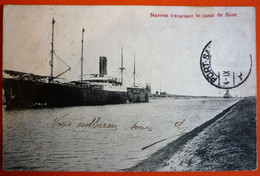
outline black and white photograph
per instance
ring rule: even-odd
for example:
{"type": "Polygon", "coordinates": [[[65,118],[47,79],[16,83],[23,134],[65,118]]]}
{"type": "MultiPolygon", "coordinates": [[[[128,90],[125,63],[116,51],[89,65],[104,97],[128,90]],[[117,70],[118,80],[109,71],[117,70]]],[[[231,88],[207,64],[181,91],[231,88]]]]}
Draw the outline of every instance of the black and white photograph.
{"type": "Polygon", "coordinates": [[[257,165],[256,134],[256,50],[255,7],[213,7],[171,6],[111,6],[101,5],[97,6],[47,5],[5,5],[3,9],[2,128],[2,169],[6,171],[73,171],[96,172],[140,172],[231,171],[255,170],[257,165]]]}

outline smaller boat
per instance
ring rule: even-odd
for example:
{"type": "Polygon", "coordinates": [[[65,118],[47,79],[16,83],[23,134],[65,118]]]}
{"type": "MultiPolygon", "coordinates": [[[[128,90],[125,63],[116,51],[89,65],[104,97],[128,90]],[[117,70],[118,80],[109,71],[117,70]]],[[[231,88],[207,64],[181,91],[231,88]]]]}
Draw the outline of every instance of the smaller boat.
{"type": "Polygon", "coordinates": [[[229,90],[227,89],[225,94],[224,94],[223,98],[231,98],[233,97],[229,94],[229,90]]]}
{"type": "Polygon", "coordinates": [[[133,85],[132,87],[127,87],[127,93],[129,102],[149,102],[149,98],[151,93],[151,86],[148,84],[147,83],[145,87],[139,86],[136,85],[135,80],[136,73],[135,68],[135,55],[134,57],[134,70],[133,74],[134,78],[133,85]]]}

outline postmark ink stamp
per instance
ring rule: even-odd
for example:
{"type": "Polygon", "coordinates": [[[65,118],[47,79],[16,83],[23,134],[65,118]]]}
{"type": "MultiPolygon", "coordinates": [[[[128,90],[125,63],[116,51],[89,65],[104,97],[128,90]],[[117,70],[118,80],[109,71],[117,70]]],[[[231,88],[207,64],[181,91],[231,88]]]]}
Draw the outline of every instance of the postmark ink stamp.
{"type": "Polygon", "coordinates": [[[212,41],[209,41],[202,51],[200,58],[200,64],[201,70],[206,80],[212,85],[218,88],[222,89],[226,89],[226,90],[238,87],[239,86],[245,82],[249,76],[251,72],[252,66],[252,57],[250,53],[250,67],[248,72],[246,74],[244,71],[238,70],[234,70],[234,68],[219,70],[214,70],[213,66],[212,65],[212,41]]]}

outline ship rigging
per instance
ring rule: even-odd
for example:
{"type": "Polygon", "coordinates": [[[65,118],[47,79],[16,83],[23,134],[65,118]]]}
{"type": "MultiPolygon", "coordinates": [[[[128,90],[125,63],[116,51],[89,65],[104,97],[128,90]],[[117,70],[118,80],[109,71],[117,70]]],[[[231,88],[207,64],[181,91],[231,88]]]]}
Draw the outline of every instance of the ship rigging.
{"type": "Polygon", "coordinates": [[[59,77],[64,74],[70,70],[71,70],[71,67],[64,62],[61,58],[57,56],[54,50],[54,27],[55,21],[53,17],[52,22],[52,36],[51,49],[50,54],[51,52],[51,59],[49,63],[51,68],[50,79],[49,77],[49,82],[51,82],[55,79],[59,77]],[[54,68],[53,70],[54,64],[54,55],[65,65],[68,67],[67,70],[66,70],[54,77],[53,74],[54,68]]]}
{"type": "Polygon", "coordinates": [[[64,62],[61,58],[56,55],[54,48],[54,29],[55,21],[53,17],[52,22],[52,29],[51,52],[50,50],[51,58],[49,62],[50,68],[50,76],[44,76],[31,73],[21,72],[13,70],[3,70],[9,76],[3,77],[3,85],[6,108],[42,107],[74,106],[91,105],[116,104],[121,103],[126,103],[127,101],[138,102],[147,102],[149,98],[150,87],[143,88],[133,87],[125,87],[123,84],[123,72],[125,69],[123,65],[123,46],[121,50],[121,65],[120,69],[121,73],[121,80],[107,75],[107,58],[104,56],[100,56],[99,61],[99,74],[90,74],[90,77],[86,78],[83,77],[83,66],[84,58],[83,54],[84,36],[85,28],[82,29],[81,48],[81,56],[80,61],[81,65],[80,72],[80,80],[63,83],[58,80],[55,80],[72,68],[64,62]],[[55,76],[54,75],[54,56],[69,68],[55,76]]]}

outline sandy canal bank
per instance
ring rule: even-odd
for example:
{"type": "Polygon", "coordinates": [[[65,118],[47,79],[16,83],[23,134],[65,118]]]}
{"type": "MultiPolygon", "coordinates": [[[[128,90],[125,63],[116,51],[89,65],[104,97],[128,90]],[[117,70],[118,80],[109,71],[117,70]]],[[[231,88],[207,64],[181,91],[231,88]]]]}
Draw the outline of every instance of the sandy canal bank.
{"type": "Polygon", "coordinates": [[[126,171],[209,171],[232,170],[254,170],[256,167],[256,97],[248,97],[235,104],[205,123],[191,131],[185,134],[179,138],[153,154],[148,158],[130,168],[123,170],[126,171]]]}

